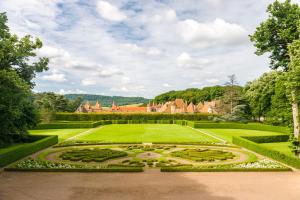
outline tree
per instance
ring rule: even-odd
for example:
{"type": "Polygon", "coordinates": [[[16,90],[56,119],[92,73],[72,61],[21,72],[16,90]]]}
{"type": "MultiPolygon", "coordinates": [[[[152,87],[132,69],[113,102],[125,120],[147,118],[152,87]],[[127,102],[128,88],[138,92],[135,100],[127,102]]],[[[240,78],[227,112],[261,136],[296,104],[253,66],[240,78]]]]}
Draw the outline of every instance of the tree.
{"type": "Polygon", "coordinates": [[[37,58],[35,51],[42,47],[42,42],[38,39],[33,40],[29,35],[19,39],[17,36],[10,33],[7,25],[7,18],[5,13],[0,13],[0,88],[0,110],[1,114],[0,119],[1,120],[0,127],[0,139],[3,142],[7,142],[13,140],[17,134],[20,136],[27,134],[27,128],[29,128],[36,123],[37,117],[34,107],[30,89],[34,86],[34,82],[32,80],[37,72],[41,72],[47,70],[48,58],[37,58]]]}
{"type": "Polygon", "coordinates": [[[0,130],[0,146],[13,142],[17,138],[19,139],[22,135],[27,133],[27,129],[35,125],[37,121],[36,113],[35,115],[34,111],[34,107],[32,103],[31,97],[31,93],[29,85],[22,79],[19,76],[15,71],[10,70],[0,70],[0,95],[1,93],[0,102],[0,119],[1,123],[0,130]]]}
{"type": "Polygon", "coordinates": [[[292,109],[294,125],[294,134],[295,138],[299,139],[299,120],[298,105],[299,99],[298,99],[300,88],[300,40],[298,39],[289,45],[289,55],[290,57],[289,70],[287,74],[288,80],[287,85],[289,90],[291,94],[292,109]]]}
{"type": "Polygon", "coordinates": [[[29,84],[32,89],[34,85],[32,80],[37,72],[41,72],[48,69],[47,64],[48,66],[49,59],[44,57],[38,58],[37,59],[35,51],[42,47],[42,43],[37,37],[34,41],[31,36],[27,35],[19,39],[16,35],[12,35],[9,31],[7,24],[7,18],[5,13],[0,13],[0,70],[13,70],[25,81],[29,84]]]}
{"type": "MultiPolygon", "coordinates": [[[[299,31],[300,9],[297,4],[291,4],[291,0],[286,0],[285,2],[281,3],[277,0],[274,3],[269,5],[267,11],[269,15],[268,19],[260,24],[253,35],[250,35],[250,40],[254,42],[254,46],[257,48],[256,53],[258,55],[262,55],[266,53],[270,53],[270,64],[272,69],[281,69],[286,72],[289,72],[291,69],[289,64],[290,62],[290,56],[288,53],[288,48],[289,44],[295,40],[299,39],[299,31]]],[[[298,107],[296,100],[294,98],[292,105],[294,124],[294,135],[298,137],[299,133],[299,122],[295,119],[297,119],[298,107]]],[[[296,96],[295,91],[291,91],[291,97],[296,96]]]]}
{"type": "Polygon", "coordinates": [[[233,108],[238,105],[238,98],[239,100],[241,89],[240,91],[240,86],[236,85],[238,84],[237,82],[236,75],[234,74],[228,76],[229,81],[225,83],[226,86],[224,94],[223,99],[225,106],[226,104],[228,105],[229,103],[229,111],[232,115],[233,112],[233,108]]]}
{"type": "Polygon", "coordinates": [[[282,69],[285,71],[289,71],[289,65],[290,59],[288,53],[288,45],[295,40],[299,38],[299,31],[298,27],[300,18],[300,10],[298,4],[291,4],[291,0],[286,0],[282,3],[277,0],[268,6],[267,11],[269,14],[268,19],[260,24],[253,35],[250,35],[250,39],[254,44],[257,49],[256,54],[260,56],[266,53],[270,53],[270,67],[273,69],[282,69]]]}
{"type": "Polygon", "coordinates": [[[251,82],[247,83],[244,90],[245,92],[245,97],[247,100],[249,104],[253,117],[258,119],[259,120],[263,117],[265,118],[268,113],[271,109],[271,104],[272,98],[275,93],[275,84],[277,79],[279,75],[279,73],[275,71],[272,71],[268,73],[264,73],[260,78],[251,82]]]}

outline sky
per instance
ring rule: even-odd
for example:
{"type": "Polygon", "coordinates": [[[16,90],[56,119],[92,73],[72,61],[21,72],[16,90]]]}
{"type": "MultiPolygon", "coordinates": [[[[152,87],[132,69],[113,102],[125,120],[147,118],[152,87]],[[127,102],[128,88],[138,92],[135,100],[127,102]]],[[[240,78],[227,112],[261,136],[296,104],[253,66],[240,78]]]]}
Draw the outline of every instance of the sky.
{"type": "MultiPolygon", "coordinates": [[[[0,0],[0,12],[6,12],[8,17],[8,24],[11,31],[21,37],[27,34],[40,38],[43,42],[43,48],[39,50],[36,55],[50,57],[49,70],[38,74],[35,80],[36,84],[34,91],[38,92],[51,91],[62,94],[71,93],[80,93],[110,95],[154,97],[160,93],[172,90],[180,90],[188,88],[199,88],[215,85],[223,85],[227,80],[228,75],[235,74],[240,85],[259,77],[263,73],[269,71],[267,55],[263,56],[255,56],[255,49],[249,39],[248,35],[253,33],[255,29],[267,16],[266,9],[271,0],[150,0],[17,0],[0,0]]],[[[293,0],[299,4],[300,0],[293,0]]]]}

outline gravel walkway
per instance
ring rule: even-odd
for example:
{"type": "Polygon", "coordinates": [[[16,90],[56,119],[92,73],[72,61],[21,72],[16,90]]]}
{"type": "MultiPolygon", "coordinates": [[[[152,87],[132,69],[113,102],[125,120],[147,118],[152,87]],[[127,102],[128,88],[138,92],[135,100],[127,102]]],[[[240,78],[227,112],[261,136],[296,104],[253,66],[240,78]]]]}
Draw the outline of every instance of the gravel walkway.
{"type": "Polygon", "coordinates": [[[235,200],[239,199],[244,200],[299,200],[300,194],[300,172],[278,172],[258,173],[254,172],[234,173],[161,173],[156,170],[148,170],[144,173],[40,173],[18,172],[0,172],[0,199],[7,200],[83,200],[94,200],[98,199],[105,200],[116,200],[120,199],[125,200],[151,200],[166,199],[179,200],[183,199],[194,200],[235,200]]]}

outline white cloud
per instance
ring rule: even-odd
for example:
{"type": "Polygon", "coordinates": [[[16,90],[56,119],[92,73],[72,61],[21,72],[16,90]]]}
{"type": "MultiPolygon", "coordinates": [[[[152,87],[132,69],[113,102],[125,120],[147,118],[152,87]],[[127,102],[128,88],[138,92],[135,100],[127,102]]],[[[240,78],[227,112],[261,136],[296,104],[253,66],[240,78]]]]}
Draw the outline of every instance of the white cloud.
{"type": "Polygon", "coordinates": [[[41,79],[49,81],[58,82],[64,82],[68,80],[65,78],[65,74],[61,73],[57,72],[59,71],[53,70],[51,74],[45,75],[42,76],[41,79]]]}
{"type": "Polygon", "coordinates": [[[205,81],[211,84],[217,84],[221,81],[218,79],[212,78],[213,79],[208,79],[205,81]]]}
{"type": "Polygon", "coordinates": [[[168,88],[172,86],[171,85],[167,83],[164,83],[163,86],[164,87],[168,88]]]}
{"type": "Polygon", "coordinates": [[[97,10],[101,16],[105,19],[112,21],[123,21],[127,19],[127,16],[123,13],[115,6],[105,1],[98,1],[97,6],[97,10]]]}
{"type": "Polygon", "coordinates": [[[67,94],[85,94],[86,92],[82,90],[77,89],[73,90],[67,90],[61,89],[57,92],[62,95],[67,94]]]}
{"type": "Polygon", "coordinates": [[[96,80],[88,78],[81,80],[81,84],[84,86],[88,86],[95,85],[97,84],[96,80]]]}
{"type": "Polygon", "coordinates": [[[184,68],[197,69],[201,69],[207,65],[211,63],[208,59],[196,59],[191,57],[188,53],[184,52],[177,57],[176,61],[178,66],[184,68]]]}
{"type": "Polygon", "coordinates": [[[214,45],[225,44],[231,45],[238,44],[242,42],[247,40],[247,31],[241,26],[237,24],[227,22],[220,18],[216,18],[213,22],[200,23],[192,19],[189,19],[179,22],[177,28],[178,33],[186,43],[192,44],[194,46],[202,47],[206,47],[214,45]]]}

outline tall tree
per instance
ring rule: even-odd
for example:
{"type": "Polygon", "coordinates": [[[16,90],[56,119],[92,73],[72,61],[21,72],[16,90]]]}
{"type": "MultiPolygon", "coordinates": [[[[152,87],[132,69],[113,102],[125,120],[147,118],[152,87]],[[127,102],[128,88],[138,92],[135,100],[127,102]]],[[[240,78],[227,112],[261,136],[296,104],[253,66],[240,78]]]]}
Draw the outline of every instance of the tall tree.
{"type": "Polygon", "coordinates": [[[37,58],[35,51],[42,47],[42,42],[38,39],[33,40],[29,35],[19,39],[17,36],[10,33],[7,24],[7,18],[5,13],[0,13],[0,95],[0,111],[1,115],[0,132],[0,140],[4,141],[17,134],[21,135],[26,133],[28,128],[32,126],[36,121],[36,113],[34,107],[30,89],[34,86],[34,82],[32,80],[37,72],[41,72],[47,70],[48,58],[37,58]]]}
{"type": "Polygon", "coordinates": [[[231,115],[233,113],[233,109],[237,104],[240,93],[239,87],[235,87],[238,85],[236,75],[234,74],[230,75],[228,77],[229,80],[224,84],[228,87],[226,87],[225,92],[223,98],[226,104],[226,102],[228,102],[230,107],[230,111],[231,115]]]}
{"type": "MultiPolygon", "coordinates": [[[[255,44],[253,45],[257,48],[256,53],[258,55],[262,55],[266,53],[270,53],[270,67],[273,69],[281,69],[286,72],[290,71],[290,57],[288,53],[288,45],[295,40],[299,39],[299,33],[300,9],[297,4],[292,4],[290,0],[286,0],[282,3],[277,0],[268,6],[267,11],[269,14],[268,19],[260,24],[253,35],[250,35],[250,40],[255,44]]],[[[292,107],[294,111],[293,116],[297,113],[296,109],[298,106],[296,101],[293,101],[292,107]]],[[[294,125],[294,135],[297,136],[299,135],[299,125],[294,125]]],[[[299,124],[299,122],[294,120],[294,124],[299,124]]],[[[291,91],[292,96],[295,91],[291,91]]],[[[292,118],[296,119],[296,115],[292,118]]]]}
{"type": "Polygon", "coordinates": [[[7,18],[5,13],[0,13],[0,70],[13,70],[25,81],[29,84],[32,89],[35,84],[31,81],[35,76],[37,72],[41,72],[48,69],[47,64],[48,66],[49,59],[44,57],[37,57],[35,50],[42,48],[42,42],[37,37],[34,41],[31,36],[27,35],[22,38],[18,38],[18,36],[10,33],[7,24],[7,18]]]}
{"type": "Polygon", "coordinates": [[[266,117],[266,116],[271,109],[271,103],[273,94],[274,96],[275,90],[275,85],[278,75],[279,77],[279,72],[273,71],[268,73],[264,73],[261,77],[251,82],[247,83],[244,90],[245,90],[245,96],[248,101],[253,117],[257,118],[259,121],[262,117],[266,117]]]}

